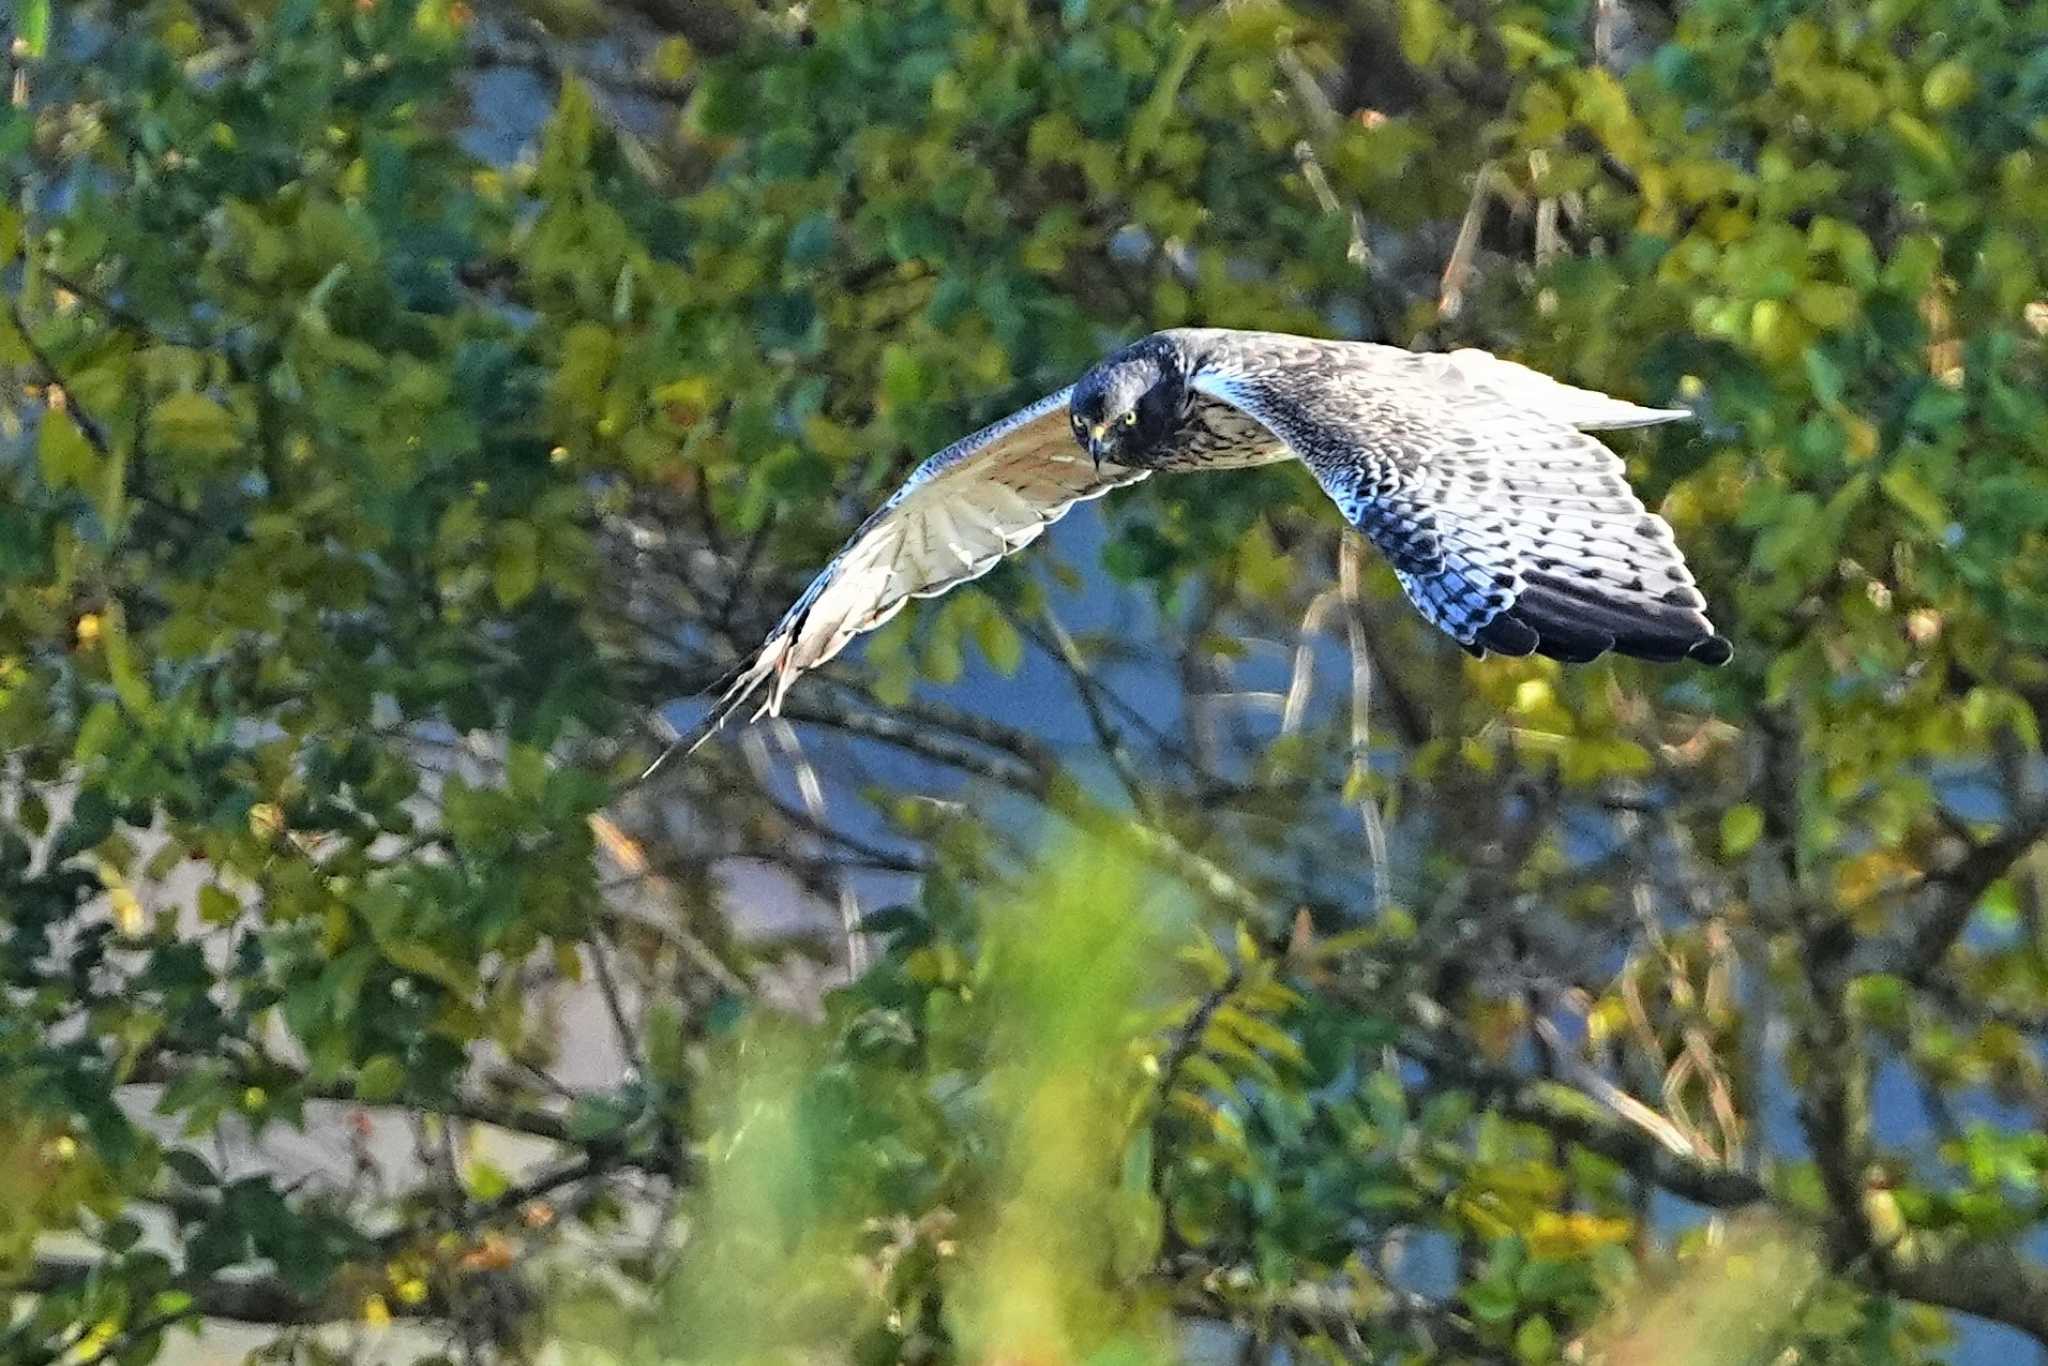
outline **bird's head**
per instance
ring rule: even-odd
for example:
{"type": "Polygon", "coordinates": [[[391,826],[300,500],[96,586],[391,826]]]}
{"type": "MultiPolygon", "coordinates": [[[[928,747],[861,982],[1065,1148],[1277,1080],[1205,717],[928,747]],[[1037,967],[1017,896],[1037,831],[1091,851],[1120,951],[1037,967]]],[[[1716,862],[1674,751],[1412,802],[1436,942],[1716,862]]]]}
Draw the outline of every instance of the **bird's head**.
{"type": "Polygon", "coordinates": [[[1107,460],[1129,467],[1144,467],[1149,454],[1165,445],[1184,417],[1187,393],[1185,365],[1174,347],[1154,336],[1121,350],[1091,368],[1075,385],[1069,402],[1074,435],[1099,467],[1107,460]]]}

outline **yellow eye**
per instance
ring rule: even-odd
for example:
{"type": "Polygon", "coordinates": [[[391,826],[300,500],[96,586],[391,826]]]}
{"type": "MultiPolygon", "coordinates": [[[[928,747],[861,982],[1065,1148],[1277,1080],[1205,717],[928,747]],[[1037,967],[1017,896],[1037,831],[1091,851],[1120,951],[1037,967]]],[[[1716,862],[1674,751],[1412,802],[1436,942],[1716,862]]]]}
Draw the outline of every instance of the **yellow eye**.
{"type": "Polygon", "coordinates": [[[1124,426],[1134,426],[1138,420],[1138,414],[1134,409],[1123,413],[1121,420],[1124,426]]]}

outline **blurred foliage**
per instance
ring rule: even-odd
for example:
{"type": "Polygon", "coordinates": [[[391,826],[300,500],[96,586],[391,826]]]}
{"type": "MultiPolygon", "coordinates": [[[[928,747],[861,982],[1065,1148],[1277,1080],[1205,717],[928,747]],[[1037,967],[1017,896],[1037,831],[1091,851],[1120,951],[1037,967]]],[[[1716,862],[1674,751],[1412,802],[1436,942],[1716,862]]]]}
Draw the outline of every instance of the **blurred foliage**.
{"type": "Polygon", "coordinates": [[[965,925],[983,949],[960,980],[921,983],[900,976],[834,997],[822,1029],[805,1036],[784,1019],[757,1020],[720,1051],[705,1125],[707,1162],[682,1255],[629,1334],[612,1306],[587,1295],[556,1314],[557,1327],[594,1359],[746,1363],[847,1355],[860,1360],[931,1359],[953,1347],[973,1361],[1167,1361],[1163,1294],[1141,1288],[1159,1252],[1161,1231],[1147,1153],[1175,984],[1165,946],[1188,932],[1186,905],[1130,859],[1099,843],[1071,846],[1037,884],[965,925]],[[902,1031],[904,990],[924,996],[919,1017],[934,1022],[921,1040],[902,1031]],[[1130,909],[1118,918],[1098,914],[1103,895],[1130,909]],[[946,1289],[945,1313],[930,1296],[935,1281],[946,1289]]]}
{"type": "Polygon", "coordinates": [[[1784,1291],[1762,1337],[1701,1350],[1867,1363],[1934,1359],[1967,1314],[2048,1345],[2048,926],[2034,846],[2048,829],[2048,56],[2048,6],[1956,0],[1547,0],[1538,4],[948,0],[488,4],[480,0],[16,0],[0,139],[0,814],[0,1282],[16,1288],[0,1359],[140,1363],[209,1321],[257,1325],[274,1361],[531,1354],[558,1332],[654,1359],[1147,1362],[1208,1345],[1244,1360],[1642,1360],[1645,1324],[1756,1317],[1756,1283],[1784,1291]],[[1725,672],[1467,659],[1412,618],[1383,566],[1359,566],[1310,482],[1288,468],[1149,484],[1112,500],[1098,576],[1070,539],[898,620],[766,726],[706,750],[660,792],[620,792],[655,740],[645,718],[715,678],[914,459],[1066,381],[1114,342],[1183,322],[1489,347],[1584,385],[1697,407],[1700,423],[1618,440],[1636,481],[1673,522],[1739,652],[1725,672]],[[1698,1252],[1695,1298],[1641,1300],[1671,1254],[1698,1252]],[[1737,1210],[1804,1231],[1746,1245],[1737,1210]]]}

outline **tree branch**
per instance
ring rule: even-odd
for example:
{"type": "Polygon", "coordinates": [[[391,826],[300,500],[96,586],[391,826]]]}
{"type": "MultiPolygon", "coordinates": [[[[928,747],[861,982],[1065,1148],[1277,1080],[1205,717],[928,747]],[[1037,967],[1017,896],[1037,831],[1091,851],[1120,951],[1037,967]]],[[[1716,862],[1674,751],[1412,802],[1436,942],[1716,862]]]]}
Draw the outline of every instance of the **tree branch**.
{"type": "Polygon", "coordinates": [[[750,23],[737,6],[724,4],[717,0],[616,0],[620,7],[638,14],[660,30],[684,37],[699,54],[718,55],[737,49],[758,32],[759,25],[750,23]]]}
{"type": "Polygon", "coordinates": [[[471,64],[479,68],[510,68],[530,71],[554,82],[570,76],[611,92],[679,105],[689,100],[695,85],[688,80],[675,80],[598,66],[583,66],[558,53],[551,44],[537,40],[529,42],[504,41],[478,36],[466,46],[471,64]]]}
{"type": "MultiPolygon", "coordinates": [[[[274,1275],[186,1280],[178,1285],[195,1301],[186,1313],[143,1324],[127,1335],[132,1339],[169,1327],[182,1318],[198,1317],[269,1326],[309,1325],[358,1318],[359,1307],[331,1297],[323,1302],[305,1298],[274,1275]]],[[[64,1293],[80,1289],[99,1265],[91,1259],[51,1255],[36,1257],[23,1276],[5,1286],[10,1293],[34,1295],[64,1293]]],[[[413,1305],[399,1300],[387,1306],[395,1318],[434,1319],[445,1313],[445,1307],[431,1298],[413,1305]]]]}
{"type": "MultiPolygon", "coordinates": [[[[560,1143],[570,1142],[566,1120],[541,1108],[471,1096],[457,1096],[433,1100],[409,1098],[384,1103],[390,1107],[431,1113],[483,1124],[560,1143]]],[[[245,1082],[275,1084],[278,1080],[301,1091],[307,1099],[361,1105],[372,1108],[382,1108],[357,1099],[353,1085],[345,1082],[318,1083],[281,1065],[265,1061],[260,1075],[251,1071],[244,1076],[245,1082]]],[[[180,1079],[186,1070],[172,1063],[164,1050],[142,1060],[125,1078],[124,1085],[168,1085],[180,1079]]]]}
{"type": "Polygon", "coordinates": [[[1892,949],[1893,971],[1915,984],[1926,980],[1961,935],[1985,892],[2003,877],[2042,840],[2048,837],[2048,800],[2021,810],[1998,836],[1974,846],[1962,859],[1946,870],[1930,875],[1923,885],[1940,890],[1936,904],[1904,943],[1892,949]]]}
{"type": "Polygon", "coordinates": [[[1968,1314],[2017,1329],[2048,1348],[2048,1268],[2026,1261],[2010,1247],[1970,1243],[1943,1255],[1906,1264],[1886,1256],[1885,1285],[1907,1299],[1968,1314]]]}

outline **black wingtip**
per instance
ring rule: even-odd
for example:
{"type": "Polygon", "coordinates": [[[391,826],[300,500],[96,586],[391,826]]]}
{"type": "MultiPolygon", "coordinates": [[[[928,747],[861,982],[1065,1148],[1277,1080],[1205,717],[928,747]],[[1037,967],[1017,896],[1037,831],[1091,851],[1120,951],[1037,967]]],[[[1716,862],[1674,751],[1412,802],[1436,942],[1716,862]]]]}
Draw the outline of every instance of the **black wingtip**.
{"type": "Polygon", "coordinates": [[[1660,664],[1689,660],[1717,668],[1732,659],[1733,649],[1697,608],[1684,601],[1662,601],[1604,591],[1604,587],[1550,575],[1530,575],[1512,605],[1485,626],[1477,641],[1504,654],[1541,654],[1565,663],[1586,663],[1609,651],[1660,664]]]}
{"type": "Polygon", "coordinates": [[[1481,627],[1475,637],[1474,645],[1466,648],[1482,656],[1487,650],[1509,657],[1525,657],[1537,651],[1541,642],[1538,632],[1510,612],[1503,612],[1481,627]]]}
{"type": "Polygon", "coordinates": [[[1721,667],[1729,663],[1734,655],[1732,645],[1726,637],[1716,634],[1708,636],[1692,645],[1688,651],[1688,657],[1696,662],[1712,667],[1721,667]]]}

